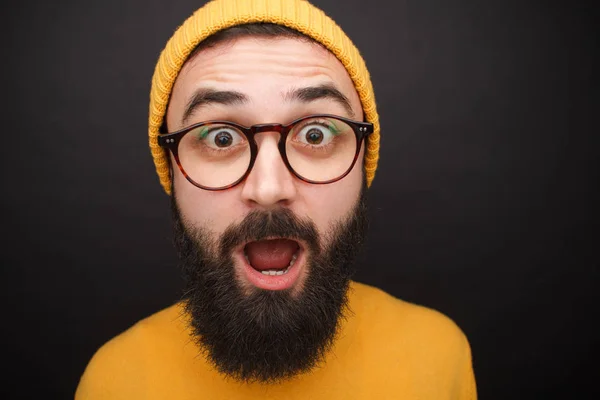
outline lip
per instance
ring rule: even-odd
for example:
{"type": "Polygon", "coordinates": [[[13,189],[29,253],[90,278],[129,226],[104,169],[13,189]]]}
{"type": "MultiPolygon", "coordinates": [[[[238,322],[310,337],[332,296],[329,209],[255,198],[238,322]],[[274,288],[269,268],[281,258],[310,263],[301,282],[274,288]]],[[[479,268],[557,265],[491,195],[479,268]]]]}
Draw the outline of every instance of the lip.
{"type": "Polygon", "coordinates": [[[243,276],[254,286],[261,289],[270,290],[282,290],[291,288],[297,282],[304,267],[306,256],[303,244],[297,241],[299,245],[299,248],[297,252],[297,257],[295,262],[286,274],[282,275],[265,275],[253,268],[247,261],[244,254],[244,249],[245,245],[240,247],[235,253],[236,262],[243,272],[243,276]]]}

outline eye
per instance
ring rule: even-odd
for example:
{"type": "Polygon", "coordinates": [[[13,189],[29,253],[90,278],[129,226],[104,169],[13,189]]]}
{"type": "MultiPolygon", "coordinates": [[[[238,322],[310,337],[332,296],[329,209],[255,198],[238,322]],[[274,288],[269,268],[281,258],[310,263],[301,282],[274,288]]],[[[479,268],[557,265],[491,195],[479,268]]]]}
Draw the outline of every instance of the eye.
{"type": "Polygon", "coordinates": [[[243,134],[233,127],[220,126],[218,127],[207,127],[206,131],[200,133],[199,139],[203,141],[206,146],[217,149],[226,149],[230,147],[233,147],[241,143],[244,139],[243,134]]]}
{"type": "Polygon", "coordinates": [[[324,146],[330,143],[339,132],[333,124],[327,121],[312,121],[303,126],[295,136],[295,140],[308,145],[315,146],[324,146]]]}

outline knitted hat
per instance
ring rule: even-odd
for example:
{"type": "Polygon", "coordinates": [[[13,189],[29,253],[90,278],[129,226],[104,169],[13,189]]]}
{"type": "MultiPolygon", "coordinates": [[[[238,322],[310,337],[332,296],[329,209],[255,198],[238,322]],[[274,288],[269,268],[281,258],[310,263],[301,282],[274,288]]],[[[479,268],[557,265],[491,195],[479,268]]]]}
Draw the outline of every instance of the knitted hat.
{"type": "Polygon", "coordinates": [[[369,74],[364,61],[357,49],[337,24],[320,10],[305,0],[213,0],[199,9],[181,25],[167,43],[158,60],[152,80],[149,111],[149,143],[156,170],[164,190],[169,194],[171,187],[168,156],[165,150],[158,145],[157,138],[165,116],[167,107],[175,80],[187,58],[199,43],[216,32],[237,25],[262,22],[272,23],[289,27],[319,42],[338,58],[347,70],[358,93],[366,120],[374,125],[374,131],[368,138],[364,164],[366,179],[369,187],[374,177],[379,155],[380,129],[373,89],[369,74]]]}

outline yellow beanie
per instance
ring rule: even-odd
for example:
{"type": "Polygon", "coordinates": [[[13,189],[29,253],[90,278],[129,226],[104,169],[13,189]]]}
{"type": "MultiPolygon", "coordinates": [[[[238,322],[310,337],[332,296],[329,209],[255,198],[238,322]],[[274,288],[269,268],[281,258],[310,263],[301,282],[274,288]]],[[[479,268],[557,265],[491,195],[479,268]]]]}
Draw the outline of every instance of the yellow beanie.
{"type": "Polygon", "coordinates": [[[160,55],[152,80],[149,111],[149,144],[160,182],[166,192],[170,194],[171,187],[168,156],[165,150],[158,145],[157,138],[166,113],[167,107],[175,80],[187,58],[199,43],[218,31],[237,25],[262,22],[287,26],[312,38],[330,50],[341,62],[348,72],[359,95],[366,120],[374,125],[374,132],[369,136],[364,164],[366,179],[369,187],[374,177],[379,156],[380,128],[372,84],[365,63],[358,50],[337,24],[320,10],[305,0],[213,0],[199,9],[178,28],[160,55]]]}

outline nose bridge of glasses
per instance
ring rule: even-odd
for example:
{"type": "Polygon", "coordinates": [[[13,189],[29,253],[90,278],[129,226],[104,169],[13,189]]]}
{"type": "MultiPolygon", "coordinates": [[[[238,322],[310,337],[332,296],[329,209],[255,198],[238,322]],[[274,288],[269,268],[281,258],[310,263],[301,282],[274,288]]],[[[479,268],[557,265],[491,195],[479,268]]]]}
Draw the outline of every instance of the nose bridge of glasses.
{"type": "Polygon", "coordinates": [[[281,134],[284,130],[284,126],[281,124],[275,123],[271,123],[273,124],[261,124],[253,125],[251,128],[252,132],[255,134],[266,132],[276,132],[281,134]]]}
{"type": "MultiPolygon", "coordinates": [[[[275,157],[287,167],[284,154],[285,150],[283,147],[282,139],[286,136],[288,126],[278,123],[271,123],[269,124],[259,124],[251,126],[251,134],[254,135],[262,133],[268,134],[273,133],[278,134],[279,138],[270,135],[266,135],[257,142],[255,139],[257,153],[255,157],[256,162],[261,163],[258,160],[268,161],[269,164],[274,160],[270,157],[275,157]]],[[[273,164],[270,164],[269,169],[273,169],[273,164]]],[[[255,166],[251,166],[252,170],[255,166]]]]}

